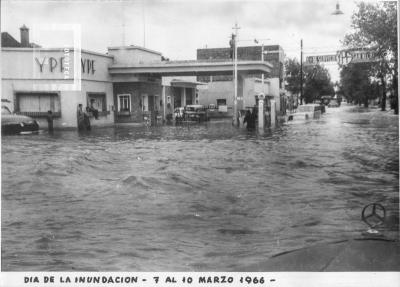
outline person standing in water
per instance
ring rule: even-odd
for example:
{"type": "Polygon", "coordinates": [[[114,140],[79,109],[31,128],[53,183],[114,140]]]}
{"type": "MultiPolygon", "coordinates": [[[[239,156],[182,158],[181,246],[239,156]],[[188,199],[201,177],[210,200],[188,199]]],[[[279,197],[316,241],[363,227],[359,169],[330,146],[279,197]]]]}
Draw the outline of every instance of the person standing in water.
{"type": "Polygon", "coordinates": [[[84,112],[84,125],[86,130],[90,131],[91,129],[90,118],[89,116],[90,112],[90,108],[88,107],[86,107],[86,112],[84,112]]]}
{"type": "Polygon", "coordinates": [[[53,132],[53,115],[51,110],[48,110],[47,116],[46,117],[48,124],[48,131],[51,135],[53,132]]]}
{"type": "Polygon", "coordinates": [[[84,120],[84,113],[82,108],[82,104],[80,104],[78,105],[77,114],[77,122],[78,130],[81,131],[85,129],[84,120]]]}
{"type": "Polygon", "coordinates": [[[243,121],[243,125],[246,124],[246,127],[249,128],[250,128],[250,126],[251,112],[248,110],[247,110],[243,121]]]}

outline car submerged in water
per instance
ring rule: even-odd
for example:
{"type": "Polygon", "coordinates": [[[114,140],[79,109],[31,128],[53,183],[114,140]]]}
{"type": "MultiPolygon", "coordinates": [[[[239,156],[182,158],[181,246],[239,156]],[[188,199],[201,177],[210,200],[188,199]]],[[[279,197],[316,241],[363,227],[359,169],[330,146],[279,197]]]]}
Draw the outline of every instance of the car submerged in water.
{"type": "Polygon", "coordinates": [[[208,121],[209,119],[206,107],[202,105],[188,105],[183,108],[182,107],[176,108],[174,112],[175,120],[178,122],[186,121],[193,122],[199,122],[208,121]]]}
{"type": "Polygon", "coordinates": [[[301,121],[305,120],[316,119],[320,118],[321,115],[323,111],[323,107],[321,105],[317,104],[308,104],[304,105],[299,105],[295,113],[290,114],[288,118],[289,121],[296,121],[301,120],[301,121]]]}
{"type": "Polygon", "coordinates": [[[1,126],[2,134],[18,134],[38,132],[39,126],[37,122],[33,119],[27,116],[14,114],[5,106],[1,106],[1,126]]]}
{"type": "Polygon", "coordinates": [[[337,99],[331,99],[331,100],[328,105],[328,107],[339,107],[339,101],[338,103],[337,99]]]}
{"type": "Polygon", "coordinates": [[[195,121],[201,122],[202,121],[208,121],[207,109],[202,105],[187,105],[184,112],[185,114],[185,118],[190,121],[190,120],[195,121]]]}

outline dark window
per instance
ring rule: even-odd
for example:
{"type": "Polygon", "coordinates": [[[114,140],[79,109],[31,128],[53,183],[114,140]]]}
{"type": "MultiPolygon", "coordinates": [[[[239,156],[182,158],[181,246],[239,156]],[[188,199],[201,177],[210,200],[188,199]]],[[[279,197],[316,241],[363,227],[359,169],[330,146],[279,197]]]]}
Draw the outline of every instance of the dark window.
{"type": "Polygon", "coordinates": [[[226,104],[226,99],[217,99],[217,106],[225,106],[226,104]]]}
{"type": "Polygon", "coordinates": [[[104,93],[88,93],[87,98],[89,107],[97,110],[100,112],[106,111],[106,106],[107,108],[106,101],[106,94],[104,93]]]}
{"type": "Polygon", "coordinates": [[[191,88],[185,88],[186,90],[186,105],[192,105],[193,103],[193,89],[191,88]]]}
{"type": "Polygon", "coordinates": [[[119,96],[118,94],[119,102],[119,110],[117,111],[126,111],[130,112],[131,108],[131,95],[129,94],[120,94],[119,96]]]}

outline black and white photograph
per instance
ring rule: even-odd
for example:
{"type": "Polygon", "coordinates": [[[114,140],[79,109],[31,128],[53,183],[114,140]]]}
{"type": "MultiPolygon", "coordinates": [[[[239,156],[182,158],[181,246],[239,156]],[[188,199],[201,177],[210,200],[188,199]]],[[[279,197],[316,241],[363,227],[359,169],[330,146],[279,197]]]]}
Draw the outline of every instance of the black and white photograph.
{"type": "MultiPolygon", "coordinates": [[[[397,279],[384,286],[400,285],[399,196],[398,1],[275,0],[2,0],[1,9],[1,271],[26,276],[25,272],[83,272],[100,275],[71,278],[70,286],[101,281],[101,272],[179,272],[195,274],[217,272],[249,274],[228,286],[291,286],[253,272],[299,272],[385,274],[397,279]]],[[[222,277],[193,280],[200,286],[222,286],[222,277]]],[[[130,279],[110,278],[110,286],[132,286],[130,279]]],[[[19,286],[35,286],[44,278],[25,277],[19,286]]],[[[380,287],[385,282],[374,277],[368,282],[380,287]]],[[[12,283],[2,280],[2,287],[12,283]]]]}

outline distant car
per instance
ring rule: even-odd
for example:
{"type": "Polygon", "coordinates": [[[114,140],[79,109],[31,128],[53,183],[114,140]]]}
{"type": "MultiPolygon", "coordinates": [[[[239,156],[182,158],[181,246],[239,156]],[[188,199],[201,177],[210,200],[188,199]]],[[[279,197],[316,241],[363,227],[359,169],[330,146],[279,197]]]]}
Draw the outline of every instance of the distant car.
{"type": "Polygon", "coordinates": [[[328,105],[328,107],[339,107],[339,104],[337,100],[335,99],[331,99],[328,105]]]}
{"type": "Polygon", "coordinates": [[[317,104],[308,104],[304,105],[301,105],[297,107],[297,111],[293,114],[289,115],[288,120],[291,121],[303,120],[316,119],[320,117],[322,113],[322,106],[317,104]]]}
{"type": "Polygon", "coordinates": [[[217,108],[215,104],[210,104],[208,107],[209,111],[213,111],[217,108]]]}
{"type": "Polygon", "coordinates": [[[327,105],[328,105],[332,97],[330,96],[322,96],[321,99],[322,104],[327,105]]]}
{"type": "Polygon", "coordinates": [[[207,110],[203,105],[186,105],[184,111],[184,116],[185,120],[193,121],[197,121],[199,122],[204,121],[208,121],[208,117],[207,110]]]}
{"type": "Polygon", "coordinates": [[[27,116],[19,115],[11,113],[7,106],[1,106],[1,124],[2,134],[14,134],[27,133],[38,132],[39,126],[37,122],[33,119],[27,116]]]}

